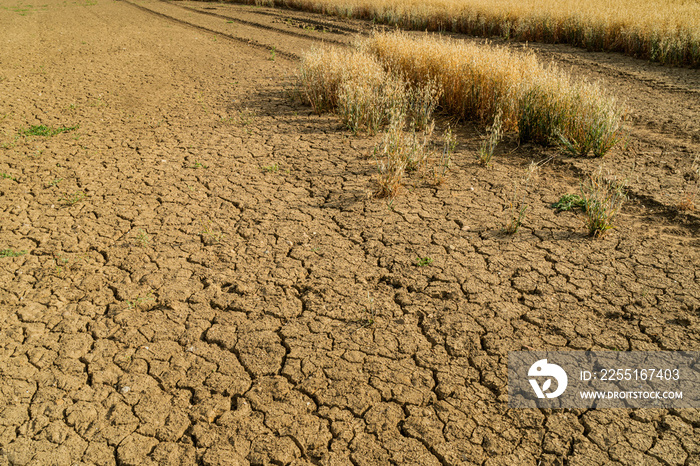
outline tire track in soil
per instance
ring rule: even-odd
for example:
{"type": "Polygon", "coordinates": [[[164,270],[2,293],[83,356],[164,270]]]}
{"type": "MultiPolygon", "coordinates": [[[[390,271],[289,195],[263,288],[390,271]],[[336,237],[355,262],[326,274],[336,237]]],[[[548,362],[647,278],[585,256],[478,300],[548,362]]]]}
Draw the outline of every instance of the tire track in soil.
{"type": "Polygon", "coordinates": [[[2,180],[0,244],[29,253],[0,261],[0,464],[230,464],[693,464],[700,454],[698,410],[567,411],[507,410],[505,358],[514,349],[700,349],[698,254],[686,239],[662,238],[633,224],[649,217],[643,212],[624,216],[618,231],[600,242],[582,237],[579,220],[571,213],[554,214],[548,205],[578,183],[571,168],[544,166],[540,181],[528,189],[531,208],[524,231],[510,239],[499,232],[512,178],[530,162],[550,155],[541,148],[523,147],[487,171],[471,161],[480,137],[468,128],[458,130],[461,141],[448,184],[437,190],[417,179],[391,208],[371,198],[371,138],[349,138],[331,117],[310,115],[309,109],[287,99],[277,79],[294,64],[270,61],[263,51],[214,42],[208,17],[199,30],[150,21],[117,1],[61,9],[57,1],[50,16],[14,17],[0,10],[0,20],[11,32],[44,23],[41,39],[62,45],[58,58],[28,37],[14,44],[21,63],[0,50],[3,109],[15,113],[0,122],[5,144],[0,169],[17,174],[17,182],[2,180]],[[77,140],[66,134],[51,140],[11,139],[27,123],[63,124],[69,117],[84,128],[77,140]],[[81,189],[88,194],[82,202],[55,207],[57,196],[81,189]],[[433,257],[431,267],[416,267],[415,257],[433,257]]]}
{"type": "MultiPolygon", "coordinates": [[[[139,4],[128,0],[121,1],[142,10],[163,18],[232,40],[268,50],[292,60],[299,60],[298,51],[306,49],[315,43],[320,42],[345,46],[349,44],[349,39],[343,37],[349,32],[358,33],[358,30],[341,27],[317,20],[304,21],[303,26],[309,25],[322,27],[323,37],[315,37],[311,35],[295,31],[289,28],[285,29],[254,21],[242,19],[231,14],[225,15],[209,11],[212,7],[197,8],[179,3],[163,0],[147,3],[143,2],[139,4]],[[229,23],[235,23],[245,27],[237,29],[238,35],[226,32],[218,23],[211,23],[211,28],[176,15],[179,10],[225,20],[229,23]],[[346,40],[335,39],[327,37],[340,35],[346,40]],[[303,40],[289,43],[289,37],[303,40]],[[265,33],[261,39],[261,32],[265,33]],[[290,46],[294,51],[289,51],[290,46]]],[[[280,21],[280,16],[270,12],[245,12],[249,16],[273,16],[276,21],[280,21]]],[[[288,21],[294,21],[289,18],[284,19],[288,21]]]]}
{"type": "MultiPolygon", "coordinates": [[[[245,44],[250,46],[272,51],[274,46],[268,46],[251,39],[232,35],[192,23],[154,10],[127,0],[120,0],[125,3],[141,10],[165,19],[200,30],[205,32],[224,37],[230,40],[245,44]]],[[[299,59],[299,55],[281,50],[277,51],[275,47],[275,52],[289,59],[295,60],[299,59]]],[[[187,9],[202,14],[208,14],[205,12],[198,11],[194,9],[187,9]]],[[[236,21],[251,26],[256,25],[253,23],[236,21]]],[[[300,33],[298,36],[304,37],[300,33]]]]}
{"type": "MultiPolygon", "coordinates": [[[[276,32],[281,34],[304,38],[305,39],[309,39],[316,42],[318,39],[305,34],[274,27],[251,21],[244,20],[236,17],[224,15],[187,6],[175,4],[179,7],[186,10],[219,18],[224,19],[228,21],[246,25],[265,30],[276,32]]],[[[345,45],[344,43],[336,40],[325,39],[324,42],[345,45]]]]}

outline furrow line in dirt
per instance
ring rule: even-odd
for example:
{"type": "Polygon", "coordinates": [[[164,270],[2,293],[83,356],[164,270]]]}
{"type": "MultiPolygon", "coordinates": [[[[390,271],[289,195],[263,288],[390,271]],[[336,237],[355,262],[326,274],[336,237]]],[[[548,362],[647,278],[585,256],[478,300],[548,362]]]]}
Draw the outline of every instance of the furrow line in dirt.
{"type": "MultiPolygon", "coordinates": [[[[571,65],[579,66],[603,72],[612,77],[620,77],[634,80],[645,86],[655,89],[660,89],[666,92],[672,93],[687,94],[691,96],[696,97],[700,95],[700,89],[687,85],[681,85],[676,83],[672,83],[662,77],[656,77],[651,75],[650,70],[642,71],[634,71],[626,69],[619,65],[605,63],[588,57],[573,56],[569,53],[555,52],[539,52],[546,56],[548,55],[559,61],[571,65]]],[[[653,69],[645,60],[629,58],[629,60],[634,60],[648,66],[652,72],[659,72],[658,68],[664,69],[668,69],[668,67],[663,68],[655,64],[653,69]]],[[[544,49],[538,44],[532,44],[532,46],[541,50],[544,49]]],[[[675,70],[677,73],[681,70],[675,70]]]]}
{"type": "Polygon", "coordinates": [[[299,56],[294,53],[276,49],[276,46],[271,46],[261,43],[254,39],[235,36],[227,33],[209,28],[162,13],[132,2],[128,0],[121,0],[125,3],[144,11],[165,19],[197,29],[202,31],[224,37],[230,40],[245,44],[254,47],[270,51],[274,51],[277,54],[292,60],[298,60],[299,56]]]}
{"type": "MultiPolygon", "coordinates": [[[[164,3],[172,4],[185,10],[195,12],[200,14],[207,15],[250,26],[283,34],[299,37],[313,41],[318,41],[318,39],[298,32],[285,30],[280,28],[276,28],[268,25],[245,20],[228,15],[224,15],[196,8],[169,2],[166,0],[158,0],[164,3]]],[[[343,42],[331,39],[324,39],[323,41],[327,43],[333,43],[341,45],[345,45],[343,42]]]]}
{"type": "MultiPolygon", "coordinates": [[[[251,13],[252,15],[263,16],[268,16],[282,20],[293,19],[318,26],[341,31],[352,34],[361,33],[358,29],[344,26],[335,22],[330,22],[332,18],[326,17],[328,21],[310,18],[312,13],[299,12],[298,10],[287,10],[271,9],[267,10],[261,9],[255,9],[257,10],[251,13]],[[279,13],[276,11],[284,11],[284,14],[279,13]]],[[[227,2],[226,6],[239,6],[242,8],[246,8],[246,4],[238,4],[234,2],[227,2]]],[[[345,19],[342,23],[347,23],[354,20],[345,19]]],[[[312,14],[315,16],[323,16],[318,14],[312,14]]],[[[201,7],[204,8],[212,8],[210,7],[201,7]]]]}

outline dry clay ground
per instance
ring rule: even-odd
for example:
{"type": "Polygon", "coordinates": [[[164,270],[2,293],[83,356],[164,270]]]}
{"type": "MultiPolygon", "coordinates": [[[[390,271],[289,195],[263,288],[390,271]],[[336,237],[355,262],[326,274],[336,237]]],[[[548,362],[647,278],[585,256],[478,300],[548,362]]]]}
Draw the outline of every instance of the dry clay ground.
{"type": "Polygon", "coordinates": [[[473,162],[480,134],[470,123],[458,127],[459,146],[445,184],[436,188],[415,175],[392,206],[373,197],[375,168],[369,155],[375,139],[348,134],[332,116],[317,116],[287,93],[299,54],[318,40],[345,42],[370,25],[286,11],[218,4],[177,4],[154,1],[47,0],[41,5],[1,0],[0,27],[0,205],[0,267],[0,465],[293,464],[700,465],[700,413],[696,410],[512,410],[507,407],[506,357],[511,350],[700,350],[699,217],[676,211],[680,197],[698,187],[692,164],[700,142],[698,70],[665,68],[624,57],[555,46],[535,46],[539,53],[577,74],[599,78],[630,107],[632,127],[628,149],[608,154],[606,167],[630,178],[630,197],[616,230],[600,241],[587,238],[579,213],[555,213],[550,204],[566,193],[577,192],[580,178],[598,167],[599,160],[558,158],[547,164],[527,190],[528,209],[524,227],[513,237],[503,235],[504,206],[528,163],[552,156],[553,150],[507,142],[490,170],[473,162]],[[20,134],[32,125],[74,129],[50,137],[20,134]],[[417,266],[417,258],[432,258],[431,265],[417,266]]]}

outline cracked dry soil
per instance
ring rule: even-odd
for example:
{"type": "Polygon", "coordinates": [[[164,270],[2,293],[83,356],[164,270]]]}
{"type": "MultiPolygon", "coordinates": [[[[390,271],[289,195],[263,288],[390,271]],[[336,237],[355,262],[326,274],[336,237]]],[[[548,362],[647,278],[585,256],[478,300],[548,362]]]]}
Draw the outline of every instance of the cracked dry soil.
{"type": "Polygon", "coordinates": [[[351,137],[332,116],[317,116],[286,94],[300,52],[320,38],[345,43],[369,25],[299,13],[219,4],[190,4],[186,10],[176,3],[48,0],[42,7],[2,0],[0,12],[0,172],[0,213],[0,465],[236,465],[269,464],[700,465],[700,413],[696,410],[513,410],[507,408],[507,352],[526,349],[700,350],[699,217],[674,212],[679,192],[692,188],[692,154],[698,154],[697,71],[658,67],[623,57],[541,45],[537,53],[599,79],[630,103],[633,118],[630,148],[609,155],[609,167],[636,167],[619,228],[602,240],[588,239],[575,212],[556,213],[548,206],[563,194],[577,191],[581,175],[593,171],[599,161],[557,158],[527,190],[529,208],[524,228],[512,238],[500,233],[512,179],[522,176],[529,161],[546,159],[552,150],[511,143],[489,171],[473,162],[480,134],[468,124],[457,129],[460,143],[446,184],[436,189],[416,178],[391,207],[373,197],[372,137],[351,137]],[[35,125],[72,130],[51,136],[31,136],[22,132],[35,125]],[[434,262],[420,268],[415,260],[427,256],[434,262]],[[328,24],[326,33],[303,26],[328,24]]]}

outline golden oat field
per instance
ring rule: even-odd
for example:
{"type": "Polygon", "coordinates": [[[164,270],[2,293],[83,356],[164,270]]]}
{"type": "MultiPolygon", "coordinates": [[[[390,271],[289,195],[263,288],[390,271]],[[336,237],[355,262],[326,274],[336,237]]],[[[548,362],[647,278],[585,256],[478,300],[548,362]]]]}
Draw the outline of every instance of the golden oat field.
{"type": "Polygon", "coordinates": [[[594,50],[616,51],[666,64],[700,66],[700,3],[696,0],[591,0],[587,1],[565,0],[305,0],[239,0],[237,2],[267,6],[279,6],[340,16],[360,18],[417,30],[446,31],[484,36],[498,36],[515,40],[565,43],[594,50]]]}

